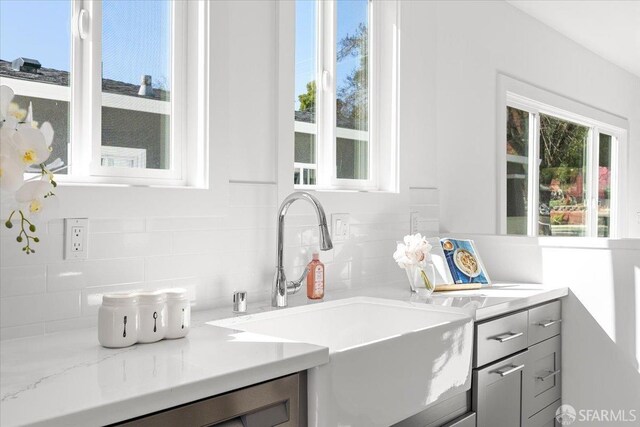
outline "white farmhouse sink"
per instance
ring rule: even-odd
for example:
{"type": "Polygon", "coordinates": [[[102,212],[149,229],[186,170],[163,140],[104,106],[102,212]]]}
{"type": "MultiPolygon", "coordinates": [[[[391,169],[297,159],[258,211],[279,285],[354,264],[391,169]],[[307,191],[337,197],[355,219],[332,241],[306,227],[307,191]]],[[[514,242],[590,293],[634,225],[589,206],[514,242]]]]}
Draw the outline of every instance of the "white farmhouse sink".
{"type": "Polygon", "coordinates": [[[359,297],[273,311],[209,322],[214,325],[277,338],[329,347],[330,363],[308,370],[308,400],[309,422],[310,426],[388,426],[419,412],[435,401],[470,389],[473,322],[468,316],[424,304],[415,305],[410,303],[367,297],[359,297]]]}

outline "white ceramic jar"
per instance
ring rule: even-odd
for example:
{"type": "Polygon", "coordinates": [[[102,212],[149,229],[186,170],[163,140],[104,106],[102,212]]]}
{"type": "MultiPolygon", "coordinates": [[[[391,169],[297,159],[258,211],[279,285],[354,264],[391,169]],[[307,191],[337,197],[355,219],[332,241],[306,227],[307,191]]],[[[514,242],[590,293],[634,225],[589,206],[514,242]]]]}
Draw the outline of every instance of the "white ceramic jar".
{"type": "Polygon", "coordinates": [[[136,294],[138,301],[138,313],[139,319],[138,342],[143,343],[149,343],[158,341],[164,338],[167,330],[167,318],[166,295],[164,292],[141,292],[136,294]]]}
{"type": "Polygon", "coordinates": [[[98,318],[98,339],[101,345],[105,347],[115,348],[126,347],[135,344],[138,338],[138,325],[139,323],[137,303],[135,294],[126,294],[104,294],[102,300],[102,304],[99,309],[98,318]]]}
{"type": "Polygon", "coordinates": [[[164,290],[167,300],[167,331],[164,338],[172,339],[184,337],[188,334],[190,326],[190,316],[191,312],[190,303],[187,297],[187,293],[185,289],[177,288],[164,290]]]}

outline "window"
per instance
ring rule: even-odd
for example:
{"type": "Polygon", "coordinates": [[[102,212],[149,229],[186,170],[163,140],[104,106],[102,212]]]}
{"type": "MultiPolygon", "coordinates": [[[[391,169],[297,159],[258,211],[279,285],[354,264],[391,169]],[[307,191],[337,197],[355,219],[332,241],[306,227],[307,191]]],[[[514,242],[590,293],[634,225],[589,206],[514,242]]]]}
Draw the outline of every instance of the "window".
{"type": "Polygon", "coordinates": [[[396,18],[392,13],[386,13],[385,8],[395,13],[392,1],[383,6],[369,0],[347,0],[315,1],[297,0],[296,4],[295,55],[295,111],[294,186],[299,187],[362,189],[380,189],[381,185],[377,170],[377,161],[381,151],[391,155],[392,137],[380,142],[380,132],[370,127],[370,119],[376,112],[376,104],[384,87],[390,94],[392,85],[380,83],[384,80],[390,81],[396,76],[391,70],[397,65],[393,59],[396,52],[393,43],[382,43],[382,40],[393,40],[391,25],[382,25],[396,18]],[[373,49],[374,44],[380,48],[373,49]]]}
{"type": "Polygon", "coordinates": [[[55,132],[53,159],[60,158],[67,166],[64,170],[72,181],[155,183],[174,185],[200,185],[202,181],[188,174],[189,144],[202,144],[202,114],[188,114],[187,97],[200,109],[205,90],[196,90],[205,86],[204,35],[206,2],[185,2],[170,0],[139,1],[135,0],[58,1],[52,2],[7,0],[0,3],[1,39],[0,83],[10,86],[17,95],[16,100],[21,105],[32,105],[34,120],[51,122],[55,132]],[[25,32],[20,16],[30,16],[30,30],[25,32]],[[32,61],[36,66],[31,68],[16,66],[21,61],[32,61]]]}
{"type": "Polygon", "coordinates": [[[572,113],[513,94],[507,94],[506,105],[506,234],[538,236],[568,236],[611,237],[616,235],[616,211],[618,193],[613,184],[618,172],[616,159],[623,130],[602,122],[572,113]]]}

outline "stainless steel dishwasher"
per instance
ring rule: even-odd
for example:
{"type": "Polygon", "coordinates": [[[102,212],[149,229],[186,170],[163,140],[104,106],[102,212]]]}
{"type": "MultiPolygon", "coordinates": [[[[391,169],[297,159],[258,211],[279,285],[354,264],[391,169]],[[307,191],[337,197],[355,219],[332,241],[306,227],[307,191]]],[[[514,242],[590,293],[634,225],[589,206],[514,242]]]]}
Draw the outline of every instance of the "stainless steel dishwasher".
{"type": "Polygon", "coordinates": [[[119,426],[135,427],[204,426],[229,427],[270,427],[277,426],[288,427],[307,426],[306,372],[301,372],[194,402],[186,404],[117,424],[119,426]]]}

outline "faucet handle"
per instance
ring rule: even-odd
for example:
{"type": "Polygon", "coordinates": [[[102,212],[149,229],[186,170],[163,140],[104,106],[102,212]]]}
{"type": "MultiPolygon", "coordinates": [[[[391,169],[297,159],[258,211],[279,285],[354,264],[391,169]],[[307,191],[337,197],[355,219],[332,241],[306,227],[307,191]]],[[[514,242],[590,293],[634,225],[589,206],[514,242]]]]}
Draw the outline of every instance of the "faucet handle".
{"type": "Polygon", "coordinates": [[[241,313],[246,312],[247,304],[247,291],[235,291],[233,294],[233,312],[237,313],[241,313]]]}
{"type": "Polygon", "coordinates": [[[287,284],[287,293],[292,294],[296,294],[294,293],[298,292],[302,285],[303,280],[305,279],[309,271],[309,267],[307,266],[306,266],[302,274],[298,280],[294,281],[289,281],[287,284]]]}

